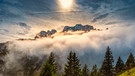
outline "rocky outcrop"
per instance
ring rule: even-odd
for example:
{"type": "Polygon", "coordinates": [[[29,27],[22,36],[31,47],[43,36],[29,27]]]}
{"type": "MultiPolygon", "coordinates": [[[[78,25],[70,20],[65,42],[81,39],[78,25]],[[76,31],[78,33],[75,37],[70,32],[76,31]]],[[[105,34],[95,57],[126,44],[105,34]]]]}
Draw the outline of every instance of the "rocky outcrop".
{"type": "Polygon", "coordinates": [[[72,27],[68,26],[65,26],[63,30],[63,32],[74,31],[83,31],[87,32],[94,29],[94,27],[90,25],[88,25],[76,24],[76,25],[72,27]]]}
{"type": "Polygon", "coordinates": [[[36,38],[49,37],[57,32],[55,29],[50,30],[52,31],[48,30],[46,33],[46,31],[42,31],[36,35],[35,40],[36,38]]]}
{"type": "MultiPolygon", "coordinates": [[[[66,26],[64,27],[62,32],[66,32],[71,31],[73,32],[78,31],[83,31],[88,32],[95,29],[94,28],[94,27],[90,25],[87,25],[77,24],[74,26],[66,26]]],[[[53,36],[56,32],[57,34],[57,30],[53,29],[50,31],[51,30],[45,31],[40,31],[35,37],[35,39],[45,37],[52,37],[53,38],[52,34],[53,36]]]]}

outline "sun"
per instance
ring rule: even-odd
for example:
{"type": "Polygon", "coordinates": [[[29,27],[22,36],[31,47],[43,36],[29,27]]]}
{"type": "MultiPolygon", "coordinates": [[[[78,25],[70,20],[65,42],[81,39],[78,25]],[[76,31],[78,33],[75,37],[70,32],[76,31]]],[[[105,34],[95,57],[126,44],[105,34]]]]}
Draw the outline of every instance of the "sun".
{"type": "Polygon", "coordinates": [[[71,8],[72,4],[73,4],[73,0],[59,0],[60,4],[63,9],[67,9],[71,8]]]}

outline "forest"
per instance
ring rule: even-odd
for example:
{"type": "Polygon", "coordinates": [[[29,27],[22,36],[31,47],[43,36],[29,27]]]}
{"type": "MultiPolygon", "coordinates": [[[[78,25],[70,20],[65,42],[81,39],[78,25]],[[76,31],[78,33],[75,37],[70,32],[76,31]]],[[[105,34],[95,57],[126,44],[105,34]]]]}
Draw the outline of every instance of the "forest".
{"type": "Polygon", "coordinates": [[[58,63],[55,59],[55,54],[52,52],[51,52],[49,57],[48,58],[44,63],[37,75],[34,76],[118,76],[127,70],[128,70],[135,67],[135,61],[134,56],[131,52],[129,55],[129,57],[128,57],[126,62],[124,64],[124,62],[120,56],[118,58],[115,64],[117,65],[114,65],[114,62],[113,55],[109,46],[106,49],[106,50],[103,62],[102,61],[101,67],[97,67],[96,63],[92,68],[89,68],[87,63],[84,65],[82,65],[83,66],[81,69],[81,66],[80,62],[78,61],[80,61],[76,53],[72,51],[70,51],[69,55],[67,57],[67,62],[64,67],[64,69],[62,73],[63,74],[59,73],[58,66],[61,66],[56,63],[58,63]]]}

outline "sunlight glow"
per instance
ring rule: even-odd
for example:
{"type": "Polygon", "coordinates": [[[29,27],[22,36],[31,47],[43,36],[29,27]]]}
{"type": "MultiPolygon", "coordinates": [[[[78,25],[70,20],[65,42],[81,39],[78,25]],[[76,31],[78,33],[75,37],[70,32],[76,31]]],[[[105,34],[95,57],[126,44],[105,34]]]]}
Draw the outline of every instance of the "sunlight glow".
{"type": "Polygon", "coordinates": [[[59,0],[60,3],[62,8],[65,9],[70,9],[73,3],[73,0],[59,0]]]}

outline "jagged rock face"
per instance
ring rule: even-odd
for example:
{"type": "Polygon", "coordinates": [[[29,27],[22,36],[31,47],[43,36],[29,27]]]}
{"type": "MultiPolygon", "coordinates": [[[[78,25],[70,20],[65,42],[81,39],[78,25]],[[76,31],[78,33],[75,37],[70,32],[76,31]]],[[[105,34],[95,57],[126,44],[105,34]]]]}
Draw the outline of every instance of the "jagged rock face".
{"type": "Polygon", "coordinates": [[[72,27],[66,26],[64,27],[63,32],[74,31],[85,31],[86,32],[94,29],[94,27],[90,25],[88,25],[76,24],[76,25],[72,27]]]}
{"type": "MultiPolygon", "coordinates": [[[[94,27],[90,25],[88,25],[76,24],[76,25],[72,27],[68,26],[66,26],[64,27],[62,32],[66,32],[71,31],[73,32],[78,31],[82,31],[89,32],[90,30],[94,30],[94,27]]],[[[57,32],[55,29],[53,29],[50,31],[51,30],[46,31],[42,31],[38,33],[35,37],[35,39],[45,37],[53,37],[51,36],[57,32]]]]}
{"type": "Polygon", "coordinates": [[[47,32],[45,31],[41,31],[41,32],[37,34],[35,38],[47,37],[52,35],[56,33],[57,31],[54,29],[50,30],[52,31],[48,30],[47,32]]]}

